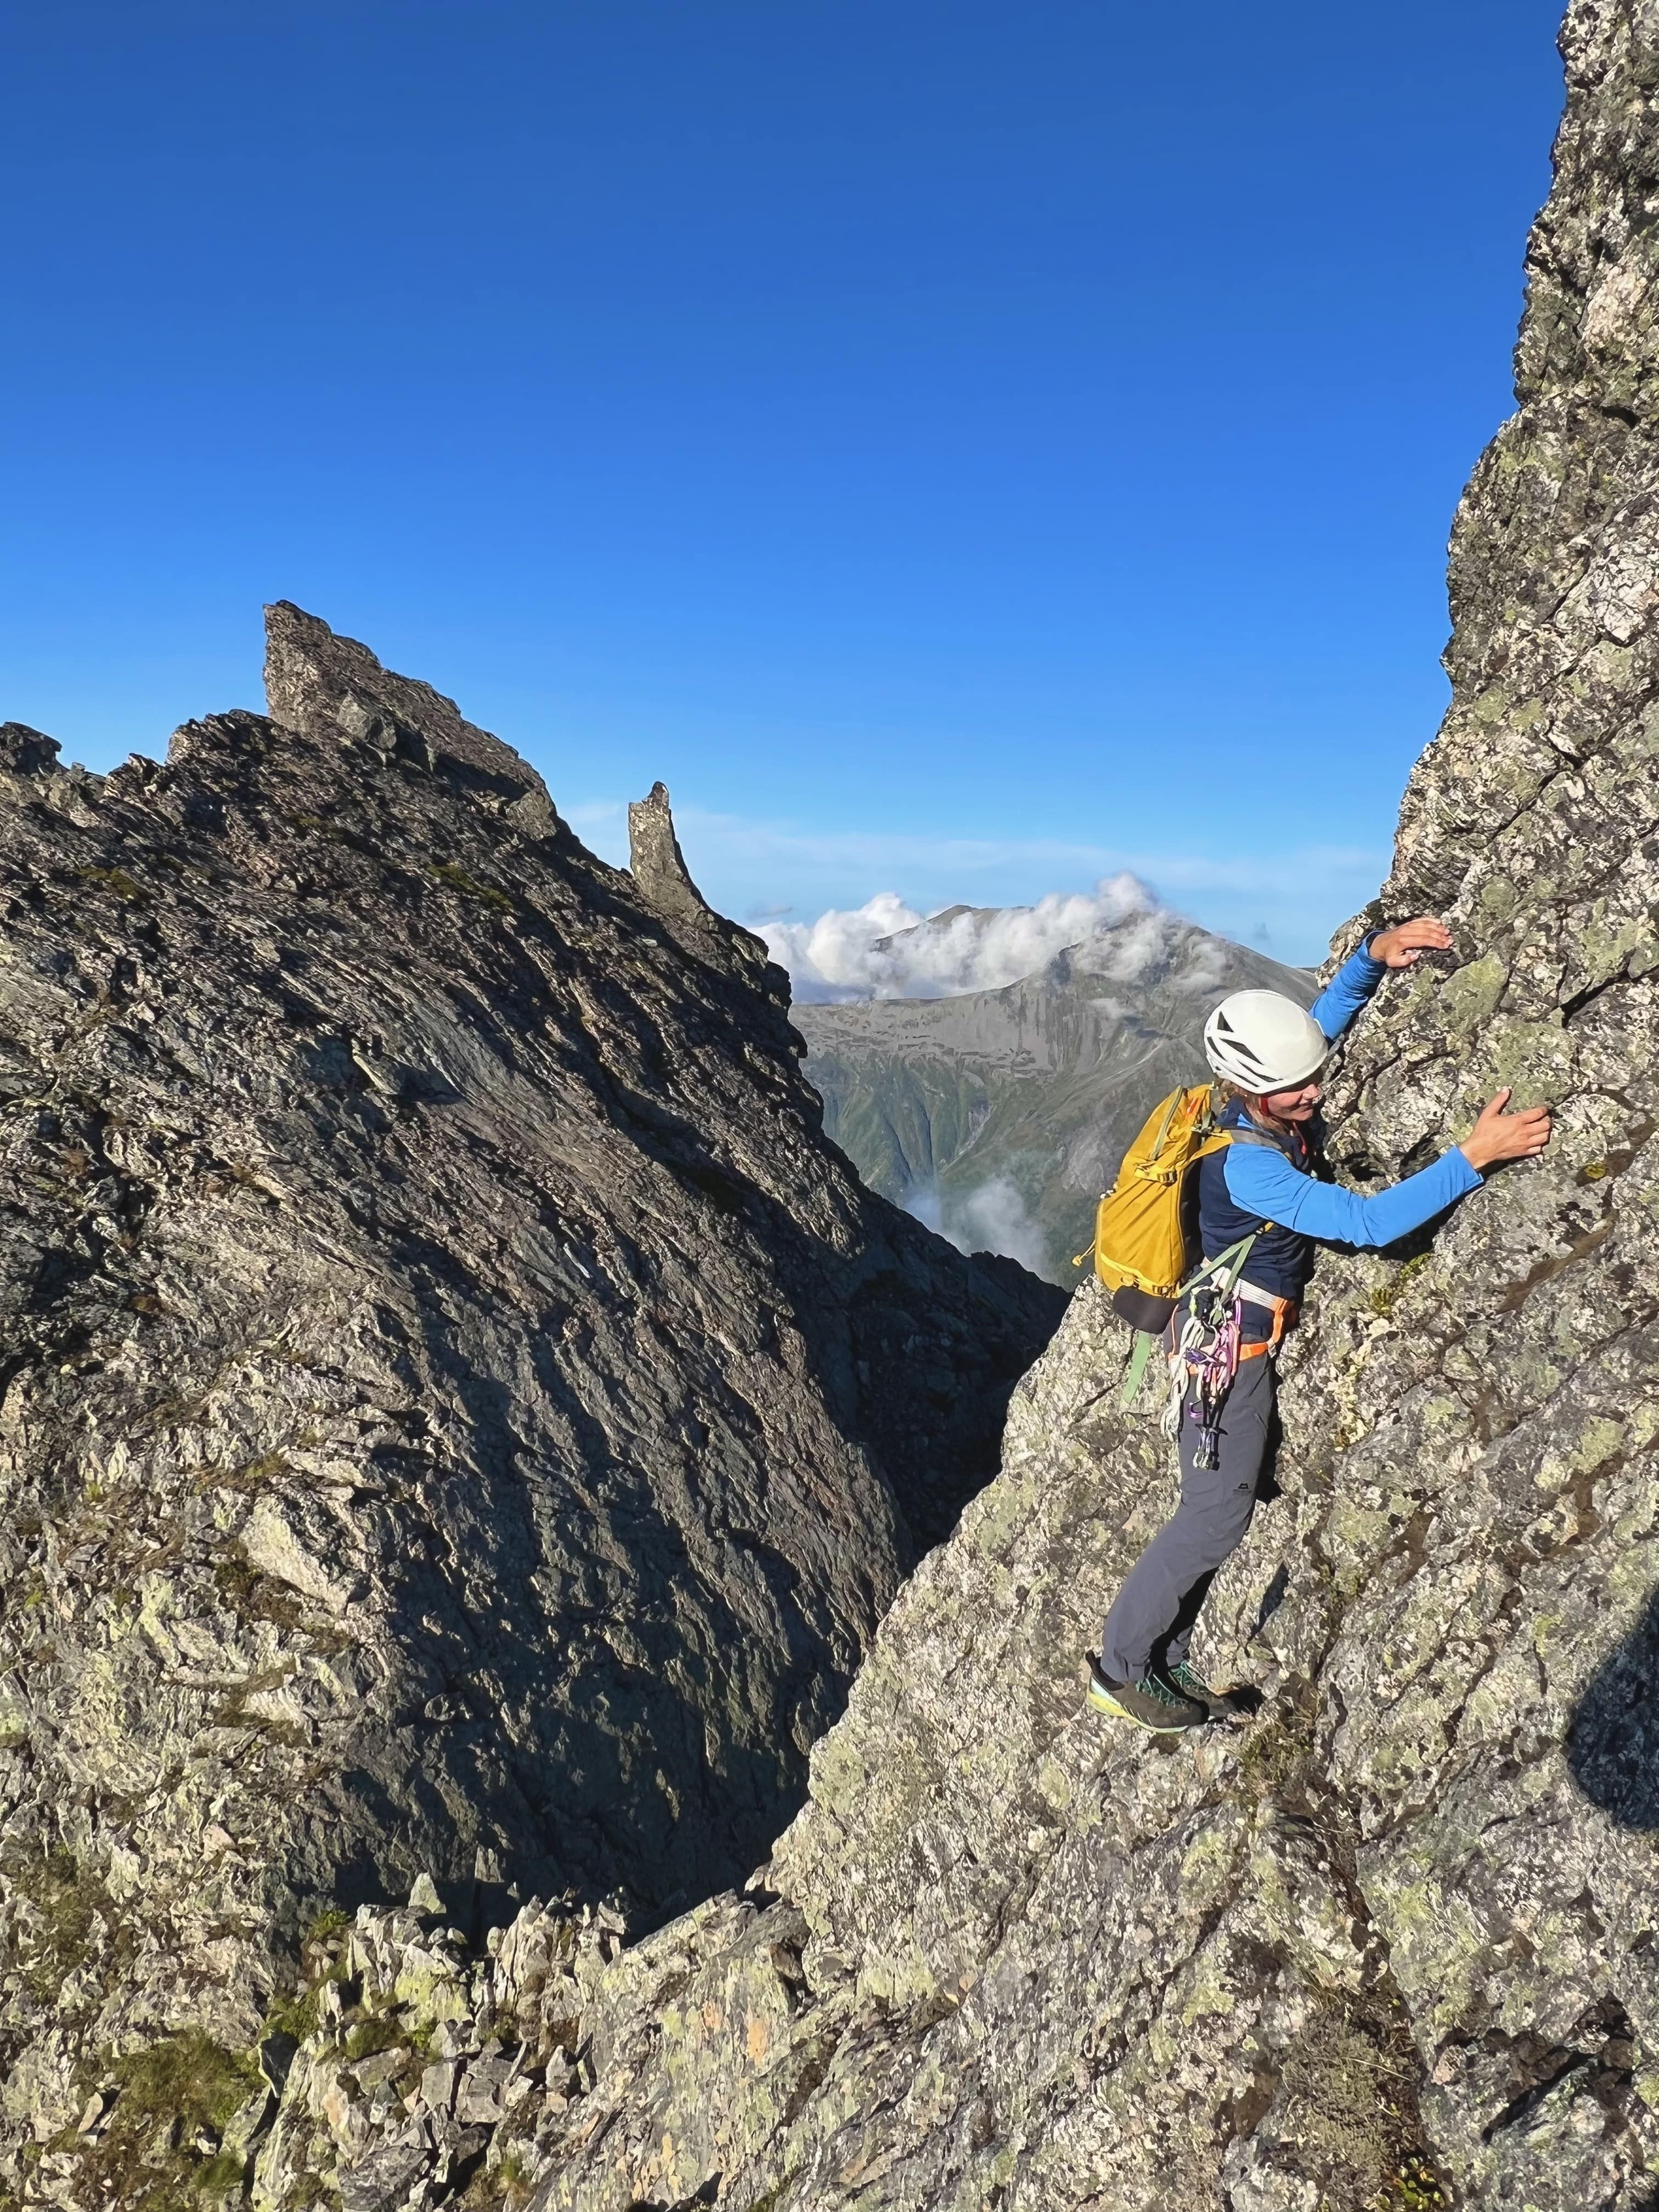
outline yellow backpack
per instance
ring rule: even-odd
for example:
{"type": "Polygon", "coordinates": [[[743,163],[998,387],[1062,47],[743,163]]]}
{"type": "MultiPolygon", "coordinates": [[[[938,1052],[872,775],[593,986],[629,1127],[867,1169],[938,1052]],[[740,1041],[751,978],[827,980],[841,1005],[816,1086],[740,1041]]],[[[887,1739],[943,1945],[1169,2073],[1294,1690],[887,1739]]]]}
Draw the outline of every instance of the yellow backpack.
{"type": "MultiPolygon", "coordinates": [[[[1189,1179],[1199,1161],[1233,1142],[1233,1133],[1217,1127],[1215,1092],[1208,1084],[1177,1090],[1156,1108],[1125,1154],[1112,1189],[1099,1201],[1092,1251],[1097,1277],[1111,1293],[1114,1308],[1136,1330],[1156,1335],[1167,1326],[1188,1277],[1195,1193],[1189,1179]]],[[[1090,1255],[1086,1251],[1073,1261],[1078,1267],[1090,1255]]]]}

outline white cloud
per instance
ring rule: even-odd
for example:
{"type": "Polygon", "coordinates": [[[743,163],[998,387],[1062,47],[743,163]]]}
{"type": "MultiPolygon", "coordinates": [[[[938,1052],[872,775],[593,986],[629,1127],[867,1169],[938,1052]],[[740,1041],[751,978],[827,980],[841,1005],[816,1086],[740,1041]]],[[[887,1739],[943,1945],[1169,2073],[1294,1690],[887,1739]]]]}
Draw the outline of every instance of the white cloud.
{"type": "Polygon", "coordinates": [[[904,988],[903,960],[877,951],[877,940],[921,927],[925,918],[905,904],[895,892],[880,892],[856,910],[830,909],[809,925],[776,921],[760,924],[757,930],[779,964],[787,969],[797,999],[839,999],[915,995],[904,988]]]}
{"type": "Polygon", "coordinates": [[[986,910],[967,908],[927,920],[892,891],[881,892],[856,909],[830,909],[809,924],[771,921],[758,928],[776,961],[788,970],[798,1000],[940,997],[1000,988],[1040,971],[1060,951],[1110,932],[1109,951],[1099,972],[1127,980],[1166,942],[1171,923],[1145,884],[1125,872],[1101,881],[1091,893],[1048,894],[1031,906],[986,910]]]}
{"type": "Polygon", "coordinates": [[[936,1183],[916,1186],[904,1199],[905,1210],[965,1254],[987,1251],[1011,1257],[1033,1273],[1042,1273],[1046,1258],[1044,1237],[1012,1178],[1000,1175],[945,1205],[936,1183]]]}
{"type": "Polygon", "coordinates": [[[943,1205],[937,1182],[912,1185],[903,1197],[903,1209],[935,1234],[943,1234],[943,1205]]]}
{"type": "Polygon", "coordinates": [[[960,1204],[951,1240],[965,1251],[985,1250],[1010,1256],[1035,1273],[1042,1272],[1045,1260],[1045,1240],[1011,1177],[995,1177],[968,1195],[960,1204]]]}

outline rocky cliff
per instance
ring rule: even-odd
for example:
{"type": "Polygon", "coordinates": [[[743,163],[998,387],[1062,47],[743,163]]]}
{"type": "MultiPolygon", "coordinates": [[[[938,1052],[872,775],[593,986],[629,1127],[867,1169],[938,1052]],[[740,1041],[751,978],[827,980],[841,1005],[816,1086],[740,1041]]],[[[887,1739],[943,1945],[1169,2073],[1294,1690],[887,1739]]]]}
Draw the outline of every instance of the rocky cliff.
{"type": "Polygon", "coordinates": [[[813,1751],[811,1799],[747,1893],[722,1895],[632,1948],[567,1909],[526,1910],[483,1958],[469,1959],[435,1909],[363,1919],[316,1963],[323,2024],[304,2045],[256,2166],[255,2203],[416,2206],[455,2193],[551,2212],[722,2203],[746,2212],[1337,2212],[1450,2203],[1510,2212],[1639,2212],[1659,2189],[1659,13],[1645,0],[1575,0],[1563,35],[1570,89],[1551,199],[1532,236],[1516,414],[1478,467],[1455,526],[1451,711],[1412,779],[1383,913],[1437,905],[1455,927],[1457,955],[1393,981],[1346,1051],[1331,1100],[1343,1172],[1372,1184],[1438,1148],[1500,1081],[1558,1103],[1558,1142],[1542,1162],[1499,1175],[1408,1254],[1328,1259],[1285,1365],[1278,1489],[1212,1593],[1201,1660],[1261,1689],[1254,1729],[1160,1746],[1084,1711],[1081,1660],[1118,1578],[1172,1498],[1152,1410],[1119,1411],[1124,1338],[1087,1292],[1012,1403],[1002,1472],[899,1595],[840,1720],[813,1751]],[[382,2048],[354,2070],[352,2037],[382,2048]]]}
{"type": "Polygon", "coordinates": [[[586,853],[525,763],[441,698],[289,606],[269,615],[268,714],[214,716],[104,780],[57,767],[52,742],[14,724],[0,729],[0,2185],[76,2207],[176,2201],[181,2160],[209,2162],[316,1917],[438,1879],[465,1929],[504,1917],[532,1888],[642,1928],[745,1874],[801,1799],[805,1765],[901,1577],[993,1470],[1007,1394],[1058,1318],[1059,1297],[1005,1261],[969,1262],[867,1191],[825,1139],[765,948],[707,909],[684,871],[661,787],[636,810],[631,876],[586,853]],[[100,2095],[114,2120],[74,2130],[100,2095]]]}
{"type": "Polygon", "coordinates": [[[1146,1115],[1175,1086],[1208,1079],[1200,1043],[1203,1022],[1220,995],[1246,987],[1279,989],[1308,1004],[1315,994],[1310,975],[1209,933],[1170,912],[1148,907],[1062,951],[1032,975],[1001,988],[939,998],[798,1005],[793,1016],[807,1044],[806,1074],[824,1099],[826,1132],[848,1152],[871,1188],[926,1212],[951,1240],[970,1249],[1000,1225],[1030,1267],[1070,1289],[1078,1279],[1070,1258],[1091,1243],[1094,1206],[1146,1115]]]}

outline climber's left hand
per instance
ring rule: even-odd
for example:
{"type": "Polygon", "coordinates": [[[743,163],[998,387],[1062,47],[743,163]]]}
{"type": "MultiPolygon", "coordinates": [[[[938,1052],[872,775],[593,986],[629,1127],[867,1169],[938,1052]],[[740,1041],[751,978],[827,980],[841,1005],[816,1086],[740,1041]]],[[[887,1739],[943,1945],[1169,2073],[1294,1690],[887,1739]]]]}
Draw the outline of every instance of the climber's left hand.
{"type": "Polygon", "coordinates": [[[1402,969],[1414,965],[1425,951],[1449,950],[1453,943],[1452,933],[1437,917],[1423,915],[1379,933],[1369,943],[1370,957],[1393,969],[1402,969]]]}

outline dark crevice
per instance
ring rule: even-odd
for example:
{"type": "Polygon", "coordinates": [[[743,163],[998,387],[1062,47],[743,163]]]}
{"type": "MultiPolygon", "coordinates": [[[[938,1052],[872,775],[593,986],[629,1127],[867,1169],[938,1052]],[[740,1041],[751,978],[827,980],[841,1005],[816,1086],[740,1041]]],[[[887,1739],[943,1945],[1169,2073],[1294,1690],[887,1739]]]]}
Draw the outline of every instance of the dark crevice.
{"type": "Polygon", "coordinates": [[[1588,985],[1561,1003],[1560,1011],[1563,1025],[1567,1027],[1579,1012],[1599,999],[1607,992],[1627,979],[1622,968],[1612,975],[1595,983],[1588,985]]]}

